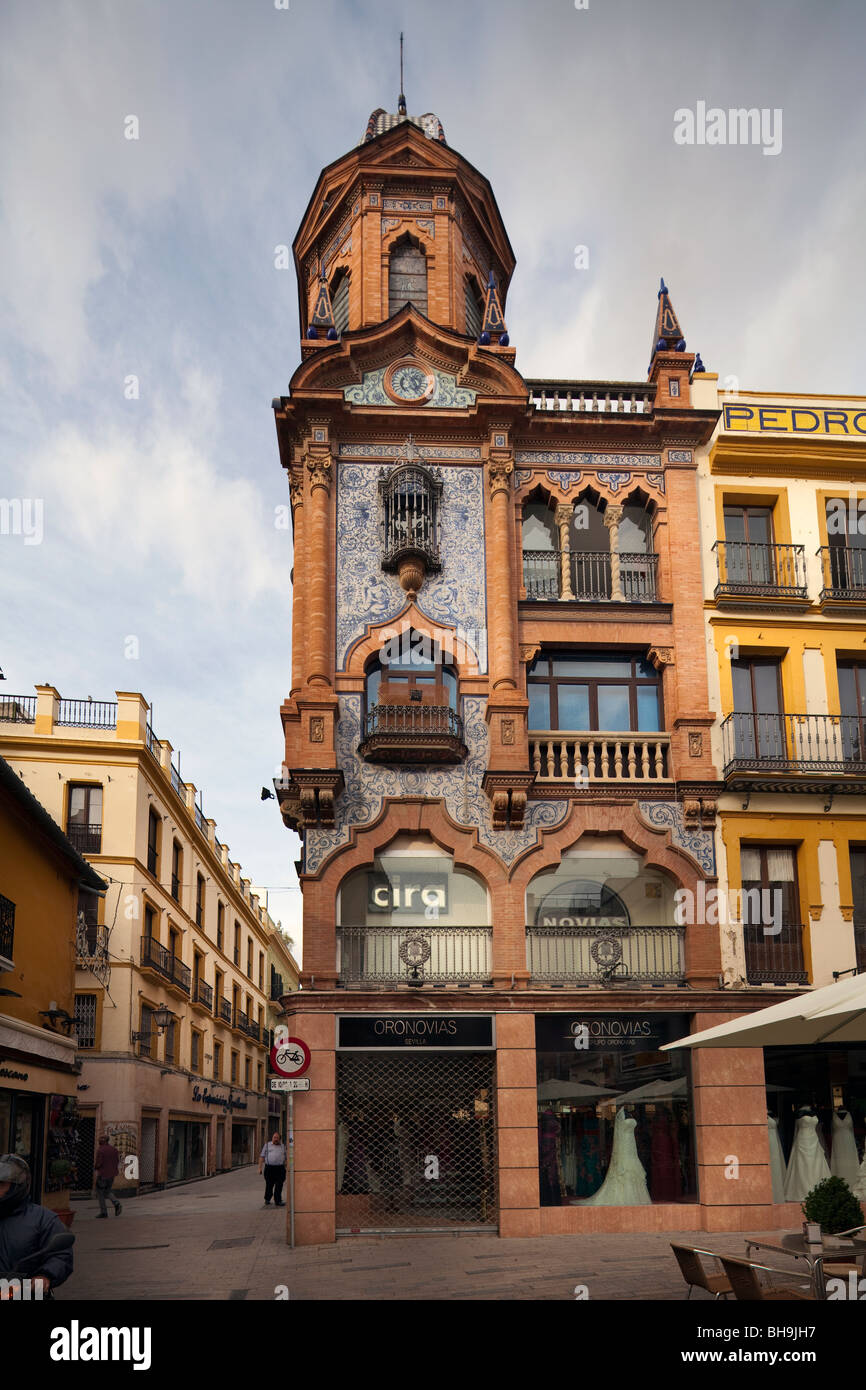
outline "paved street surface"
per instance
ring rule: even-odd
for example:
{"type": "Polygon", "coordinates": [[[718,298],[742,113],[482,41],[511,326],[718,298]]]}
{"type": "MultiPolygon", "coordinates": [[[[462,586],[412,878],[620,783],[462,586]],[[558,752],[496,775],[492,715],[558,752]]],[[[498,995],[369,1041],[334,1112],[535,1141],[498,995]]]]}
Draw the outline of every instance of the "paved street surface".
{"type": "MultiPolygon", "coordinates": [[[[277,1286],[286,1285],[291,1300],[381,1300],[396,1299],[573,1300],[575,1284],[587,1284],[590,1300],[685,1299],[686,1289],[665,1234],[556,1236],[533,1239],[500,1239],[494,1235],[343,1237],[334,1244],[290,1250],[286,1243],[286,1210],[263,1207],[263,1182],[254,1168],[246,1169],[124,1201],[122,1216],[98,1220],[96,1201],[74,1202],[75,1273],[57,1293],[58,1301],[122,1299],[127,1300],[273,1300],[277,1286]]],[[[696,1232],[675,1235],[674,1239],[744,1255],[743,1235],[696,1232]]],[[[698,1291],[691,1300],[710,1297],[698,1291]]]]}

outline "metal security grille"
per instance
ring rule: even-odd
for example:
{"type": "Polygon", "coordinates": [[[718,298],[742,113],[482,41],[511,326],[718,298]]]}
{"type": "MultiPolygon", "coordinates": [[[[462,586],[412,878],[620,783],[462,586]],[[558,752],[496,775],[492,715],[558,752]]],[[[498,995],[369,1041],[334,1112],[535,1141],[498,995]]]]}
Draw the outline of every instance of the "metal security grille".
{"type": "Polygon", "coordinates": [[[73,1190],[77,1192],[89,1192],[93,1189],[95,1148],[95,1117],[80,1117],[77,1127],[75,1158],[75,1174],[73,1190]]]}
{"type": "Polygon", "coordinates": [[[344,1231],[443,1229],[496,1226],[497,1219],[494,1055],[473,1053],[375,1054],[337,1055],[338,1128],[337,1133],[337,1229],[344,1231]]]}

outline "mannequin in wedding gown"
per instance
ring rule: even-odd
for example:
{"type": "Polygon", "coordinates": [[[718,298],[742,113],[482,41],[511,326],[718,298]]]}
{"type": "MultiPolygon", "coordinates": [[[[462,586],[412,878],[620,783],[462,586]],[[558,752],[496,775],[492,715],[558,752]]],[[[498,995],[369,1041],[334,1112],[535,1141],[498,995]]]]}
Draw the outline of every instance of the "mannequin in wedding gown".
{"type": "Polygon", "coordinates": [[[832,1142],[831,1173],[841,1178],[851,1187],[859,1180],[859,1160],[851,1113],[846,1110],[839,1110],[833,1113],[832,1124],[832,1142]]]}
{"type": "Polygon", "coordinates": [[[773,1202],[780,1203],[785,1201],[785,1189],[786,1167],[776,1118],[768,1113],[768,1133],[773,1202]]]}
{"type": "Polygon", "coordinates": [[[853,1191],[862,1203],[866,1203],[866,1151],[864,1151],[864,1157],[860,1165],[857,1178],[853,1186],[853,1191]]]}
{"type": "Polygon", "coordinates": [[[810,1190],[818,1183],[832,1175],[818,1137],[818,1117],[807,1113],[798,1118],[785,1182],[784,1201],[803,1201],[810,1190]]]}
{"type": "Polygon", "coordinates": [[[601,1187],[592,1196],[579,1203],[585,1205],[605,1205],[626,1206],[651,1204],[651,1197],[647,1186],[645,1170],[638,1155],[635,1138],[636,1120],[627,1114],[624,1107],[617,1111],[614,1127],[613,1143],[609,1167],[601,1187]]]}

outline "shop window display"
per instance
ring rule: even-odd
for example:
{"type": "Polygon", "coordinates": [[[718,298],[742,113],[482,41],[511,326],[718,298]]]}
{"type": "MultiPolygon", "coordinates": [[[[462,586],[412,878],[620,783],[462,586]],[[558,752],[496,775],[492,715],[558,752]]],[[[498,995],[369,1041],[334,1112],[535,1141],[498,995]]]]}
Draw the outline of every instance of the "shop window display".
{"type": "Polygon", "coordinates": [[[767,1048],[764,1052],[768,1119],[774,1202],[801,1202],[814,1185],[831,1175],[841,1177],[862,1201],[866,1201],[866,1047],[827,1044],[804,1047],[767,1048]]]}
{"type": "Polygon", "coordinates": [[[622,1014],[549,1015],[536,1018],[540,1192],[542,1205],[645,1205],[661,1202],[695,1202],[697,1197],[688,1056],[660,1051],[662,1044],[689,1033],[688,1016],[632,1013],[622,1014]]]}

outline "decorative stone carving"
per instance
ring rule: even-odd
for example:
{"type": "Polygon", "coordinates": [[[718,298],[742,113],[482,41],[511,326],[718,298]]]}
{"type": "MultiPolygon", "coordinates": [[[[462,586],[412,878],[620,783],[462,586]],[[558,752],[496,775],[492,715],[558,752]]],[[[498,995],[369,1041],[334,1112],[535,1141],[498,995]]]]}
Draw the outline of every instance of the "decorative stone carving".
{"type": "Polygon", "coordinates": [[[290,503],[293,511],[299,506],[303,504],[304,497],[303,478],[303,474],[301,470],[297,470],[293,468],[290,473],[289,480],[290,503]]]}
{"type": "Polygon", "coordinates": [[[701,806],[700,800],[693,798],[686,798],[683,802],[683,823],[686,829],[692,830],[698,828],[700,824],[701,806]]]}
{"type": "Polygon", "coordinates": [[[310,741],[314,743],[324,743],[324,732],[325,722],[323,716],[311,716],[310,721],[310,741]]]}
{"type": "Polygon", "coordinates": [[[505,745],[513,745],[515,741],[515,720],[512,718],[503,718],[501,722],[501,742],[505,745]]]}
{"type": "Polygon", "coordinates": [[[315,454],[307,457],[307,466],[310,477],[311,491],[322,487],[328,494],[330,492],[332,473],[332,461],[330,455],[315,454]]]}
{"type": "Polygon", "coordinates": [[[491,500],[499,491],[510,492],[510,481],[514,467],[511,460],[491,460],[488,474],[491,500]]]}
{"type": "Polygon", "coordinates": [[[533,661],[540,651],[540,643],[532,644],[521,644],[519,649],[521,662],[528,665],[533,661]]]}
{"type": "Polygon", "coordinates": [[[689,750],[689,756],[693,758],[699,758],[703,756],[703,731],[690,731],[688,736],[689,750]]]}
{"type": "Polygon", "coordinates": [[[715,801],[710,799],[701,799],[701,824],[703,828],[713,830],[716,823],[717,806],[715,801]]]}
{"type": "Polygon", "coordinates": [[[652,664],[656,670],[661,670],[666,666],[674,665],[674,650],[672,647],[652,645],[648,651],[648,659],[652,664]]]}
{"type": "Polygon", "coordinates": [[[509,800],[507,791],[501,789],[493,792],[492,803],[492,822],[494,829],[505,828],[508,823],[508,802],[509,800]]]}

